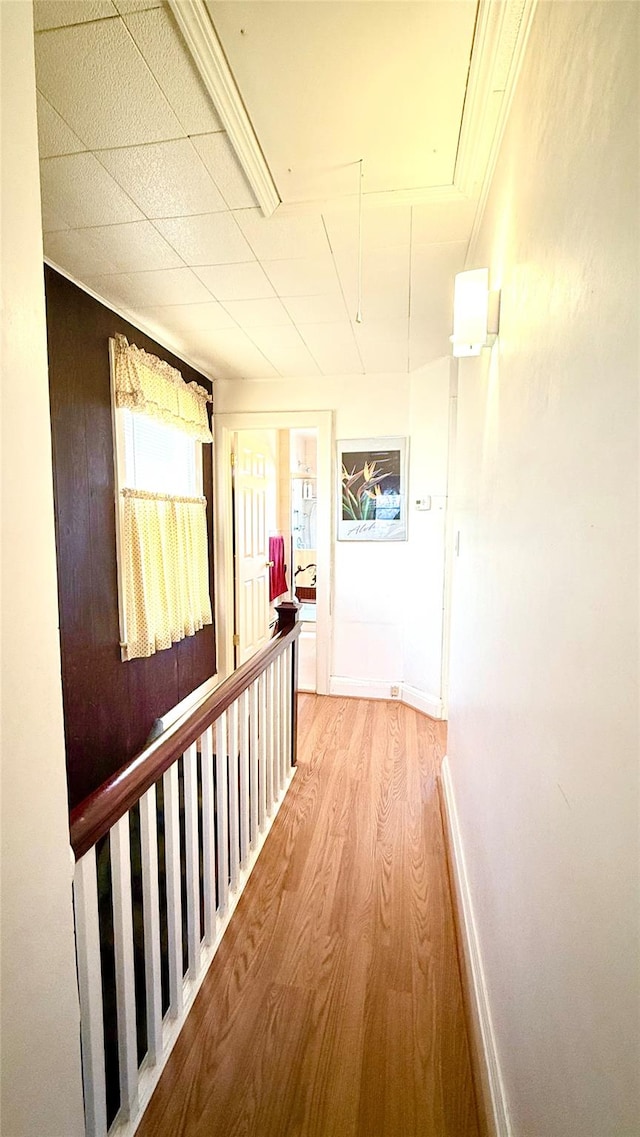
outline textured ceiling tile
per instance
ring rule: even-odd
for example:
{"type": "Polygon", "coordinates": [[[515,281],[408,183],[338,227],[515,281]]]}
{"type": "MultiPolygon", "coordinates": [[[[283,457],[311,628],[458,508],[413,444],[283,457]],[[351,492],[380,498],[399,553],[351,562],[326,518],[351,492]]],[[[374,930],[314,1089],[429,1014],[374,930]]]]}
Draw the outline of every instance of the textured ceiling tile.
{"type": "Polygon", "coordinates": [[[127,309],[139,309],[145,307],[205,302],[211,299],[205,287],[188,268],[159,271],[138,272],[115,275],[102,275],[88,278],[85,283],[96,292],[106,299],[127,309]]]}
{"type": "Polygon", "coordinates": [[[70,229],[70,225],[42,200],[41,209],[43,233],[70,229]]]}
{"type": "Polygon", "coordinates": [[[452,332],[453,316],[453,299],[455,274],[463,269],[467,243],[463,242],[419,247],[414,250],[412,257],[410,331],[411,365],[412,369],[439,357],[450,354],[451,348],[449,338],[452,332]]]}
{"type": "Polygon", "coordinates": [[[335,324],[346,320],[348,316],[343,297],[338,293],[334,293],[329,295],[292,297],[283,299],[283,303],[292,320],[296,325],[327,324],[335,324]]]}
{"type": "Polygon", "coordinates": [[[330,325],[310,324],[300,324],[297,329],[323,374],[331,375],[348,374],[362,374],[363,366],[354,337],[351,324],[344,320],[330,325]]]}
{"type": "Polygon", "coordinates": [[[184,131],[120,18],[39,33],[36,37],[36,64],[37,86],[69,125],[91,150],[182,137],[184,131]]]}
{"type": "Polygon", "coordinates": [[[194,266],[244,262],[254,260],[252,252],[235,222],[232,213],[214,213],[205,215],[155,221],[156,226],[187,264],[194,266]]]}
{"type": "Polygon", "coordinates": [[[295,215],[277,213],[270,217],[264,217],[258,209],[236,211],[234,214],[256,256],[261,260],[269,260],[323,256],[330,250],[321,217],[313,212],[295,215]]]}
{"type": "Polygon", "coordinates": [[[110,252],[116,271],[126,272],[139,271],[147,271],[182,267],[182,261],[149,221],[144,221],[121,225],[105,227],[92,231],[94,242],[110,252]]]}
{"type": "Polygon", "coordinates": [[[256,206],[255,198],[233,149],[225,132],[201,135],[192,139],[193,143],[216,183],[230,210],[256,206]]]}
{"type": "Polygon", "coordinates": [[[212,295],[221,301],[265,298],[274,296],[274,289],[259,264],[255,261],[244,263],[199,267],[194,270],[199,278],[205,283],[212,295]]]}
{"type": "Polygon", "coordinates": [[[142,214],[91,153],[83,153],[45,159],[40,163],[42,200],[45,205],[67,221],[72,228],[112,224],[143,219],[142,214]]]}
{"type": "Polygon", "coordinates": [[[121,273],[169,268],[183,267],[179,257],[147,220],[120,225],[104,226],[47,235],[45,242],[45,253],[59,265],[78,277],[110,273],[121,273]]]}
{"type": "Polygon", "coordinates": [[[217,332],[215,338],[215,345],[212,345],[212,358],[216,359],[227,364],[227,371],[233,377],[252,378],[257,379],[277,377],[278,372],[241,329],[230,329],[217,332]]]}
{"type": "MultiPolygon", "coordinates": [[[[212,333],[204,328],[198,329],[190,328],[188,324],[181,316],[181,306],[130,309],[125,313],[130,321],[211,378],[226,378],[235,379],[240,377],[238,370],[229,364],[217,351],[217,341],[220,335],[226,335],[227,331],[216,330],[212,333]]],[[[204,308],[205,304],[185,307],[204,308]]]]}
{"type": "Polygon", "coordinates": [[[38,146],[40,158],[44,158],[72,153],[81,152],[87,149],[83,143],[74,133],[46,99],[37,91],[38,146]]]}
{"type": "Polygon", "coordinates": [[[272,324],[264,327],[253,327],[247,331],[251,339],[261,351],[270,358],[275,350],[289,350],[294,351],[303,346],[301,338],[296,328],[290,325],[277,326],[272,324]]]}
{"type": "MultiPolygon", "coordinates": [[[[410,251],[408,244],[398,248],[364,251],[362,267],[362,310],[365,320],[380,320],[407,319],[409,314],[409,293],[410,251]]],[[[337,257],[337,265],[342,286],[350,312],[355,317],[358,301],[358,267],[357,256],[346,255],[337,257]]]]}
{"type": "Polygon", "coordinates": [[[293,378],[299,376],[315,376],[321,373],[316,361],[304,345],[300,343],[299,347],[285,348],[274,348],[266,353],[270,361],[277,369],[279,374],[286,378],[293,378]]]}
{"type": "Polygon", "coordinates": [[[164,6],[126,17],[127,26],[187,134],[205,133],[222,129],[222,125],[171,14],[164,6]]]}
{"type": "Polygon", "coordinates": [[[452,320],[452,311],[455,274],[463,269],[467,246],[465,242],[427,246],[414,250],[411,269],[411,316],[426,316],[436,300],[446,304],[449,313],[448,320],[452,320]]]}
{"type": "Polygon", "coordinates": [[[451,345],[448,339],[438,335],[430,335],[428,330],[419,329],[416,333],[410,334],[409,349],[409,370],[413,372],[443,357],[451,354],[451,345]]]}
{"type": "MultiPolygon", "coordinates": [[[[409,242],[411,225],[411,207],[407,205],[371,205],[364,196],[363,202],[362,229],[363,248],[371,251],[399,246],[409,242]]],[[[352,199],[334,202],[323,208],[323,215],[332,249],[348,248],[357,251],[359,227],[357,197],[352,199]]]]}
{"type": "Polygon", "coordinates": [[[367,372],[393,372],[406,373],[408,369],[409,351],[409,320],[379,320],[368,324],[364,323],[354,328],[355,337],[367,372]]]}
{"type": "Polygon", "coordinates": [[[457,241],[468,241],[470,236],[477,206],[477,201],[462,199],[458,201],[417,205],[412,207],[412,246],[457,241]]]}
{"type": "Polygon", "coordinates": [[[44,255],[55,264],[78,279],[82,279],[86,276],[114,271],[111,259],[104,249],[94,246],[90,235],[92,230],[85,229],[48,233],[44,236],[44,255]]]}
{"type": "Polygon", "coordinates": [[[276,298],[229,301],[225,302],[225,307],[241,327],[248,329],[267,328],[279,329],[284,326],[291,325],[290,319],[280,300],[276,298]]]}
{"type": "Polygon", "coordinates": [[[116,15],[116,9],[110,0],[34,0],[34,27],[36,31],[84,22],[97,20],[116,15]]]}
{"type": "Polygon", "coordinates": [[[224,211],[226,206],[212,179],[187,138],[139,146],[100,151],[98,158],[148,218],[165,218],[224,211]]]}
{"type": "Polygon", "coordinates": [[[163,0],[112,0],[119,12],[123,15],[144,10],[162,7],[163,0]]]}
{"type": "Polygon", "coordinates": [[[200,346],[205,345],[211,338],[211,334],[222,329],[237,328],[237,325],[221,305],[215,301],[173,305],[169,308],[152,306],[139,309],[141,315],[146,318],[161,322],[169,329],[179,332],[184,335],[197,337],[200,346]]]}
{"type": "Polygon", "coordinates": [[[309,296],[334,293],[339,294],[339,282],[334,262],[329,253],[322,257],[289,259],[285,260],[262,261],[263,267],[278,295],[282,297],[309,296]]]}

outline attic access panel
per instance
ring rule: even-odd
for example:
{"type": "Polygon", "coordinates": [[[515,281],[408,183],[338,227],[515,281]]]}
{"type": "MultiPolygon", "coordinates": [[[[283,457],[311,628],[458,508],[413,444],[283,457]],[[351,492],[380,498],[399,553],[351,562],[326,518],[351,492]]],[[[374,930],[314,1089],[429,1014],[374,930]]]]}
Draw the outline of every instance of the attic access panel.
{"type": "Polygon", "coordinates": [[[357,192],[357,160],[365,158],[365,192],[412,190],[452,185],[477,11],[477,0],[407,2],[316,0],[304,3],[231,0],[207,0],[207,6],[283,203],[325,199],[357,192]]]}

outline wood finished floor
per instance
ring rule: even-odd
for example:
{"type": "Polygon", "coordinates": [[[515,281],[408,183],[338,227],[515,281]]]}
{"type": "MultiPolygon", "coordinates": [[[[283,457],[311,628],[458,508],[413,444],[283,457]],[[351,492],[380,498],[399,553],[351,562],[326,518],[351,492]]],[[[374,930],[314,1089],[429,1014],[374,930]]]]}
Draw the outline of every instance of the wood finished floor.
{"type": "Polygon", "coordinates": [[[137,1137],[478,1137],[435,774],[444,750],[445,727],[399,704],[301,695],[299,705],[299,771],[139,1129],[137,1137]]]}

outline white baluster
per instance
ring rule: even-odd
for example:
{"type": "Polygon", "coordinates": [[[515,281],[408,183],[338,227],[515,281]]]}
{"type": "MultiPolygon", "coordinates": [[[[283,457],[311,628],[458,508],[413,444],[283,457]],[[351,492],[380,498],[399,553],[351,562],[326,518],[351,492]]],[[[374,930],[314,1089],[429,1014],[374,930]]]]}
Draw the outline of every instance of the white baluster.
{"type": "Polygon", "coordinates": [[[214,941],[216,930],[216,890],[215,881],[216,865],[214,817],[215,813],[213,767],[213,727],[208,727],[201,739],[202,800],[203,854],[204,925],[205,943],[209,946],[214,941]]]}
{"type": "Polygon", "coordinates": [[[229,831],[230,855],[230,888],[235,892],[238,886],[240,857],[239,852],[239,800],[238,777],[239,773],[238,752],[238,704],[236,700],[231,706],[228,713],[229,717],[228,731],[229,737],[229,831]]]}
{"type": "Polygon", "coordinates": [[[282,656],[282,698],[283,778],[286,785],[291,773],[291,700],[290,687],[291,683],[290,660],[290,648],[288,645],[282,656]]]}
{"type": "Polygon", "coordinates": [[[258,679],[259,685],[259,825],[261,833],[265,827],[267,808],[267,774],[268,740],[267,695],[267,685],[266,672],[262,672],[258,679]]]}
{"type": "Polygon", "coordinates": [[[135,1114],[137,1106],[138,1073],[132,913],[129,819],[128,813],[110,829],[110,840],[117,1015],[121,1110],[124,1118],[130,1118],[135,1114]]]}
{"type": "Polygon", "coordinates": [[[239,770],[240,808],[240,859],[241,867],[245,868],[249,850],[249,815],[250,809],[249,796],[249,690],[242,692],[239,702],[239,770]]]}
{"type": "Polygon", "coordinates": [[[156,788],[154,784],[140,799],[140,825],[144,935],[146,1006],[148,1058],[151,1064],[155,1065],[162,1051],[162,1004],[160,938],[158,857],[156,788]]]}
{"type": "Polygon", "coordinates": [[[294,685],[294,648],[291,644],[288,649],[288,713],[287,717],[288,729],[288,756],[289,776],[293,767],[294,745],[295,744],[293,727],[294,721],[294,712],[295,702],[297,695],[294,685]]]}
{"type": "Polygon", "coordinates": [[[106,1137],[107,1129],[103,1013],[96,862],[95,848],[91,848],[76,864],[74,879],[74,901],[76,928],[76,948],[81,1018],[81,1036],[86,1128],[87,1137],[106,1137]]]}
{"type": "Polygon", "coordinates": [[[180,850],[178,765],[176,761],[163,776],[165,848],[169,981],[170,1000],[169,1013],[173,1019],[182,1013],[183,1001],[182,907],[181,898],[181,865],[180,850]]]}
{"type": "Polygon", "coordinates": [[[250,818],[251,848],[254,849],[257,841],[258,825],[259,789],[258,776],[258,730],[259,708],[259,685],[257,679],[250,688],[250,818]]]}
{"type": "Polygon", "coordinates": [[[283,768],[282,712],[282,654],[274,660],[274,742],[275,758],[274,769],[275,773],[274,796],[279,799],[284,785],[283,768]]]}
{"type": "Polygon", "coordinates": [[[229,863],[228,794],[227,737],[227,717],[225,711],[215,723],[216,755],[216,787],[217,821],[218,904],[221,915],[226,912],[228,904],[229,878],[229,863]]]}
{"type": "Polygon", "coordinates": [[[267,816],[271,818],[273,811],[273,804],[275,795],[274,780],[274,673],[273,664],[269,664],[266,675],[267,693],[267,718],[266,722],[267,736],[267,816]]]}
{"type": "Polygon", "coordinates": [[[184,789],[185,842],[186,866],[187,938],[189,977],[195,979],[199,970],[200,948],[200,918],[198,816],[197,751],[197,746],[194,742],[183,755],[184,789]]]}

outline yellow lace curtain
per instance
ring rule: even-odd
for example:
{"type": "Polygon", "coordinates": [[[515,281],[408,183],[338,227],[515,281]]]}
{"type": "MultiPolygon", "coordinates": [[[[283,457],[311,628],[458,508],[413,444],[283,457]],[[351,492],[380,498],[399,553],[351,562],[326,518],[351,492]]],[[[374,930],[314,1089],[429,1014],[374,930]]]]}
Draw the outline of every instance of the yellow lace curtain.
{"type": "Polygon", "coordinates": [[[122,646],[127,659],[150,656],[195,633],[212,621],[209,582],[208,550],[206,520],[206,498],[176,497],[129,489],[123,489],[124,513],[126,641],[122,646]]]}
{"type": "MultiPolygon", "coordinates": [[[[121,489],[121,518],[124,626],[123,658],[129,660],[153,655],[212,623],[205,498],[180,496],[137,489],[129,485],[121,489]]],[[[115,337],[114,366],[116,406],[150,417],[185,433],[196,442],[212,442],[207,410],[211,395],[196,383],[185,383],[180,373],[164,361],[129,343],[123,335],[115,337]]]]}
{"type": "Polygon", "coordinates": [[[123,335],[118,334],[115,338],[115,393],[117,406],[144,413],[184,432],[202,442],[212,442],[207,413],[207,403],[212,401],[209,393],[195,382],[186,383],[179,372],[164,361],[129,343],[123,335]]]}

